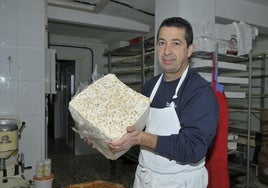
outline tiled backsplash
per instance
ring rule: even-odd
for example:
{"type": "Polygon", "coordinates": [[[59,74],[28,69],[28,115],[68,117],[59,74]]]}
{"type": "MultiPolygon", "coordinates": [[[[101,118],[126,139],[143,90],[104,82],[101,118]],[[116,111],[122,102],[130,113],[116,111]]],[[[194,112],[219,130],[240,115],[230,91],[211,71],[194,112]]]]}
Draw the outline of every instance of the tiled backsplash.
{"type": "Polygon", "coordinates": [[[26,128],[23,130],[21,139],[19,141],[19,153],[24,153],[26,166],[32,166],[32,170],[26,170],[25,175],[31,179],[35,171],[35,167],[36,161],[45,157],[45,96],[44,88],[45,38],[45,0],[2,0],[0,3],[0,117],[11,116],[16,116],[22,121],[26,122],[26,128]]]}

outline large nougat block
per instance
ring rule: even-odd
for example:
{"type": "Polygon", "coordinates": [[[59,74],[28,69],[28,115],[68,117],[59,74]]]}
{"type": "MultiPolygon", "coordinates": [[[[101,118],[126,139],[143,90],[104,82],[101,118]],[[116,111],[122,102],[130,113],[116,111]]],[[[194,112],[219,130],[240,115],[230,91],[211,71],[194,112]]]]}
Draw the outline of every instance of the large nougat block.
{"type": "Polygon", "coordinates": [[[69,104],[69,109],[73,118],[76,123],[74,130],[79,133],[82,138],[88,138],[93,144],[103,155],[109,159],[115,160],[126,152],[127,150],[121,152],[113,153],[107,145],[108,142],[120,139],[126,132],[126,127],[130,126],[135,124],[140,130],[144,129],[146,121],[148,116],[150,103],[150,99],[135,91],[123,83],[113,74],[108,74],[90,85],[74,97],[69,104]]]}

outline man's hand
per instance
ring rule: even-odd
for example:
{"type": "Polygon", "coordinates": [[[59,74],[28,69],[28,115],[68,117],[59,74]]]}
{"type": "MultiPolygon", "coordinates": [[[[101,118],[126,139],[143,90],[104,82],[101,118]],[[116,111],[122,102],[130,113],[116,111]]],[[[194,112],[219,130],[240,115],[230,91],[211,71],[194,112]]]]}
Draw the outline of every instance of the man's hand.
{"type": "Polygon", "coordinates": [[[108,145],[112,151],[117,152],[127,149],[128,149],[135,145],[139,145],[141,143],[142,135],[143,131],[140,131],[137,127],[133,125],[134,126],[128,126],[126,130],[127,132],[123,137],[118,140],[108,143],[108,145]]]}
{"type": "Polygon", "coordinates": [[[89,139],[85,138],[82,139],[90,146],[94,148],[93,144],[89,139]]]}

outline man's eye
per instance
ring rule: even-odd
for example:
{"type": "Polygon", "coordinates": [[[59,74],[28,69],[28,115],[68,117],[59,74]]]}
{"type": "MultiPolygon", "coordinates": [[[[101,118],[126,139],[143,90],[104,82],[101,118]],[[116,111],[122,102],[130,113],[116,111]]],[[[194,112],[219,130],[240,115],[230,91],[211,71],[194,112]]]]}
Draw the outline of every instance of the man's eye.
{"type": "Polygon", "coordinates": [[[180,43],[178,42],[173,42],[173,46],[176,47],[176,46],[180,46],[180,43]]]}
{"type": "Polygon", "coordinates": [[[165,42],[161,41],[160,42],[159,40],[158,45],[161,46],[165,45],[165,42]]]}

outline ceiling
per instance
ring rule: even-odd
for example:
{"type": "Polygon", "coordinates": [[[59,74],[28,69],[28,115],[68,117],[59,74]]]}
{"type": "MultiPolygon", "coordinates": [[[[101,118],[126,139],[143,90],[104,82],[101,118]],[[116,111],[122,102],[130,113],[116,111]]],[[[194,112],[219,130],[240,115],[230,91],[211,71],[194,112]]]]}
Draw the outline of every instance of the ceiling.
{"type": "MultiPolygon", "coordinates": [[[[150,26],[152,31],[154,30],[154,26],[155,0],[47,0],[49,5],[64,7],[86,11],[93,13],[107,15],[124,18],[131,20],[150,26]]],[[[116,42],[122,40],[127,40],[140,34],[122,31],[91,27],[93,26],[78,25],[67,23],[61,23],[49,20],[48,25],[48,29],[51,34],[65,35],[75,37],[81,37],[98,39],[105,43],[111,43],[116,42]]],[[[243,0],[252,3],[256,3],[262,6],[268,6],[268,0],[243,0]]],[[[261,34],[260,37],[263,37],[261,34]]],[[[264,36],[266,39],[266,35],[264,36]]]]}
{"type": "MultiPolygon", "coordinates": [[[[113,16],[120,17],[138,22],[143,24],[148,25],[154,28],[154,23],[155,1],[153,0],[48,0],[48,4],[50,5],[68,8],[78,9],[94,13],[113,16]],[[59,1],[65,3],[57,4],[59,1]],[[75,8],[73,5],[80,5],[75,8]],[[101,7],[97,6],[101,3],[101,7]]],[[[82,37],[98,39],[102,40],[103,42],[112,43],[112,42],[120,39],[122,40],[136,37],[139,34],[135,33],[131,33],[123,31],[113,30],[109,29],[97,28],[87,26],[51,21],[49,19],[48,25],[48,29],[51,34],[65,35],[75,37],[82,37]]]]}

